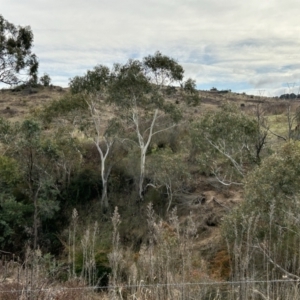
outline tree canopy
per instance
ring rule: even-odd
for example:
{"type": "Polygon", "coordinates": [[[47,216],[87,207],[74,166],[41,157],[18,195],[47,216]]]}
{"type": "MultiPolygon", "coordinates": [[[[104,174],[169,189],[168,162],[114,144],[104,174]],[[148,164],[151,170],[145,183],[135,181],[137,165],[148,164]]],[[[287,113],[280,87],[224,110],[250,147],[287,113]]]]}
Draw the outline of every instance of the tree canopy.
{"type": "Polygon", "coordinates": [[[257,141],[259,134],[259,125],[256,119],[240,112],[237,106],[229,104],[224,104],[219,111],[206,113],[200,121],[194,124],[192,132],[192,138],[191,159],[195,159],[199,164],[203,171],[209,174],[213,172],[222,183],[230,185],[231,182],[240,182],[251,166],[259,163],[259,152],[257,155],[257,141]]]}
{"type": "MultiPolygon", "coordinates": [[[[199,96],[195,82],[191,78],[183,83],[184,71],[182,66],[172,58],[162,54],[158,51],[154,55],[150,55],[141,60],[130,59],[124,64],[115,64],[111,70],[104,66],[99,65],[81,77],[78,76],[70,80],[70,89],[73,94],[79,94],[88,95],[93,98],[92,103],[94,108],[97,102],[105,101],[117,109],[116,113],[121,120],[125,120],[128,130],[132,130],[136,133],[135,138],[131,140],[140,148],[140,171],[138,188],[139,190],[139,198],[143,200],[144,186],[146,154],[152,139],[154,135],[172,128],[179,122],[182,117],[182,113],[178,105],[173,103],[169,96],[169,88],[174,89],[182,101],[195,104],[199,104],[199,96]],[[173,85],[177,85],[177,90],[173,85]]],[[[91,112],[96,111],[92,108],[91,112]]]]}
{"type": "Polygon", "coordinates": [[[33,41],[34,36],[29,26],[22,27],[20,26],[16,26],[4,19],[2,15],[0,15],[0,83],[12,85],[21,83],[30,80],[37,82],[38,62],[36,55],[32,53],[33,41]],[[20,71],[25,71],[25,74],[21,74],[20,71]],[[28,75],[25,78],[24,75],[28,75]]]}

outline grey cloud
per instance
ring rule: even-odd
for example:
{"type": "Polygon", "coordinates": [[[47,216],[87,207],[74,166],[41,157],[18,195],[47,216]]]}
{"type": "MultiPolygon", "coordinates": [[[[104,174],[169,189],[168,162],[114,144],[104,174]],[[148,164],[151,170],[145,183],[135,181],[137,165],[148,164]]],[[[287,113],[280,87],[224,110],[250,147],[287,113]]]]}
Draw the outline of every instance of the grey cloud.
{"type": "Polygon", "coordinates": [[[213,82],[221,82],[239,86],[243,83],[256,88],[270,86],[274,88],[286,79],[299,80],[298,63],[300,59],[299,44],[297,34],[300,27],[297,9],[300,5],[293,0],[272,0],[268,1],[254,0],[248,2],[232,0],[163,0],[144,0],[143,2],[135,0],[79,0],[48,1],[42,0],[14,0],[1,3],[1,12],[5,18],[16,24],[31,25],[35,36],[35,50],[40,60],[41,73],[46,72],[51,73],[54,82],[66,86],[70,77],[83,74],[86,70],[100,63],[110,66],[115,62],[124,62],[131,56],[139,58],[159,50],[173,57],[185,66],[187,77],[193,77],[201,84],[209,84],[213,82]]]}

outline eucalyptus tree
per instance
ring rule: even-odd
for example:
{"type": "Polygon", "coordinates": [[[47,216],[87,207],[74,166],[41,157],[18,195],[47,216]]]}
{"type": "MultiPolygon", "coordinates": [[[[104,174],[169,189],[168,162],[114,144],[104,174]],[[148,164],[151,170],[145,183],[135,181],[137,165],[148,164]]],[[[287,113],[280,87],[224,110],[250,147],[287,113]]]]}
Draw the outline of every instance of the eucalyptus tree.
{"type": "MultiPolygon", "coordinates": [[[[140,200],[143,200],[144,187],[146,154],[154,135],[174,127],[180,120],[182,116],[179,106],[174,104],[168,95],[170,86],[176,92],[180,89],[179,97],[186,100],[190,103],[199,103],[199,98],[194,81],[189,79],[183,83],[184,73],[183,67],[173,59],[158,52],[153,55],[149,55],[142,60],[136,60],[130,59],[126,64],[115,64],[111,70],[104,66],[99,65],[81,77],[74,77],[70,82],[70,88],[72,93],[77,94],[84,94],[88,96],[88,103],[96,131],[96,137],[94,141],[101,156],[102,170],[105,169],[105,164],[106,158],[111,148],[111,142],[108,142],[107,135],[103,135],[99,130],[101,122],[105,128],[102,114],[104,102],[112,105],[114,117],[117,117],[127,128],[127,132],[131,131],[135,132],[135,138],[128,139],[128,138],[123,139],[137,144],[140,150],[138,190],[140,200]],[[105,149],[99,147],[100,140],[104,141],[105,149]]],[[[102,132],[107,132],[102,127],[102,132]]]]}
{"type": "MultiPolygon", "coordinates": [[[[111,74],[111,78],[108,91],[108,101],[120,108],[119,113],[126,120],[129,127],[131,126],[136,134],[136,141],[140,151],[140,170],[138,186],[139,199],[143,200],[144,189],[145,171],[146,154],[152,139],[154,135],[167,130],[175,126],[180,120],[182,116],[180,109],[171,101],[167,101],[167,88],[173,85],[185,87],[189,87],[188,93],[194,95],[194,100],[198,99],[198,94],[194,86],[190,80],[183,84],[184,72],[183,67],[173,59],[158,52],[153,55],[149,55],[142,60],[130,60],[124,65],[118,64],[114,65],[111,74]]],[[[182,93],[182,97],[186,95],[186,93],[182,93]]]]}
{"type": "Polygon", "coordinates": [[[20,26],[16,26],[4,19],[2,15],[0,15],[0,82],[6,84],[12,85],[24,82],[23,78],[20,74],[21,71],[25,71],[26,75],[35,82],[37,81],[38,63],[36,55],[32,53],[33,41],[33,34],[29,26],[22,27],[20,26]]]}
{"type": "Polygon", "coordinates": [[[81,163],[77,145],[63,129],[56,131],[52,128],[51,132],[43,133],[40,123],[33,119],[29,119],[25,120],[21,123],[14,123],[0,118],[0,141],[1,145],[0,160],[0,236],[0,245],[12,249],[19,250],[20,245],[19,241],[24,242],[24,238],[28,239],[29,233],[35,250],[41,242],[42,243],[44,234],[43,229],[49,227],[49,220],[53,220],[57,215],[55,214],[60,208],[59,198],[63,198],[63,192],[68,190],[68,186],[72,175],[81,163]],[[15,236],[18,242],[13,242],[15,236]]]}
{"type": "Polygon", "coordinates": [[[12,123],[4,119],[0,118],[0,143],[1,147],[0,162],[0,234],[0,241],[1,249],[7,251],[15,251],[19,246],[20,236],[24,235],[24,228],[32,225],[26,221],[26,215],[30,209],[29,205],[22,201],[17,201],[14,192],[18,190],[18,186],[22,179],[19,163],[13,156],[12,153],[15,150],[14,145],[16,142],[16,131],[12,123]]]}
{"type": "Polygon", "coordinates": [[[30,209],[28,204],[18,201],[17,201],[15,196],[13,192],[16,188],[20,181],[20,172],[19,168],[18,163],[15,159],[5,156],[0,156],[0,225],[0,245],[2,250],[9,251],[14,251],[20,246],[18,242],[22,233],[24,229],[28,223],[26,219],[26,214],[30,209]]]}
{"type": "Polygon", "coordinates": [[[20,168],[24,183],[24,188],[25,194],[33,205],[33,230],[32,234],[33,238],[33,247],[35,250],[38,246],[39,236],[39,230],[42,220],[53,218],[55,212],[59,210],[59,204],[56,198],[59,192],[59,190],[56,184],[56,179],[54,174],[55,168],[55,162],[58,158],[57,153],[53,147],[51,141],[42,139],[40,124],[34,120],[24,120],[20,127],[20,130],[17,136],[18,141],[15,156],[18,161],[22,161],[20,168]]]}
{"type": "Polygon", "coordinates": [[[108,67],[102,65],[98,65],[93,68],[93,70],[88,70],[87,73],[82,76],[76,76],[70,80],[69,84],[70,90],[72,94],[81,94],[79,93],[86,94],[90,94],[95,95],[98,93],[102,94],[107,86],[110,74],[110,71],[108,67]]]}
{"type": "Polygon", "coordinates": [[[105,111],[108,107],[104,108],[107,95],[108,86],[110,82],[110,70],[108,67],[101,65],[97,65],[93,70],[89,70],[84,76],[77,76],[70,80],[70,87],[71,93],[75,96],[81,95],[85,100],[89,112],[90,122],[81,123],[81,128],[88,139],[91,139],[96,147],[100,157],[100,164],[102,187],[101,203],[103,208],[107,210],[109,206],[108,201],[108,180],[113,166],[118,160],[116,153],[121,148],[117,145],[120,140],[120,137],[122,130],[121,124],[114,115],[112,111],[110,117],[105,116],[105,111]]]}
{"type": "MultiPolygon", "coordinates": [[[[36,120],[28,119],[20,123],[11,123],[6,126],[0,126],[1,131],[6,134],[4,135],[5,139],[0,139],[5,141],[4,147],[8,150],[4,154],[15,161],[18,167],[18,184],[14,187],[15,191],[11,189],[12,195],[17,192],[18,198],[18,203],[9,202],[17,207],[17,204],[20,208],[26,205],[27,217],[32,214],[32,223],[28,224],[27,231],[32,237],[32,245],[35,250],[38,247],[43,222],[53,218],[55,214],[59,209],[59,203],[57,198],[60,192],[59,185],[60,176],[61,172],[58,171],[59,152],[54,143],[49,139],[43,136],[40,124],[36,120]]],[[[6,209],[10,208],[6,204],[6,209]]]]}
{"type": "Polygon", "coordinates": [[[119,138],[123,130],[120,122],[118,122],[117,118],[112,118],[105,121],[96,107],[100,105],[91,99],[88,103],[93,124],[93,134],[90,130],[86,130],[87,136],[91,137],[95,145],[100,156],[101,166],[101,174],[102,188],[101,203],[103,208],[107,210],[109,206],[108,199],[108,182],[109,176],[114,165],[118,160],[116,153],[122,149],[116,144],[120,144],[121,138],[119,138]]]}
{"type": "Polygon", "coordinates": [[[180,153],[174,154],[170,147],[165,149],[160,149],[155,150],[149,158],[147,164],[147,174],[151,179],[151,186],[157,189],[162,189],[168,197],[168,202],[166,211],[168,212],[173,204],[173,200],[177,197],[182,195],[185,191],[185,187],[189,186],[189,184],[191,177],[187,164],[183,161],[180,153]]]}
{"type": "Polygon", "coordinates": [[[33,219],[32,228],[32,245],[35,250],[43,241],[44,229],[49,227],[49,221],[55,219],[57,212],[67,205],[64,200],[65,193],[69,188],[72,176],[80,167],[82,160],[77,141],[71,138],[69,134],[62,129],[56,131],[54,127],[50,132],[44,132],[39,122],[33,119],[29,119],[22,122],[17,133],[13,156],[19,163],[19,168],[22,181],[22,186],[21,191],[24,195],[25,201],[29,202],[32,208],[33,219]]]}
{"type": "Polygon", "coordinates": [[[201,120],[194,124],[192,132],[192,139],[191,158],[196,160],[206,173],[213,173],[220,182],[225,185],[235,184],[240,185],[242,180],[251,166],[255,164],[259,164],[262,152],[266,144],[266,131],[261,131],[259,120],[255,117],[247,115],[240,111],[236,105],[224,104],[219,111],[209,112],[204,115],[201,120]]]}
{"type": "Polygon", "coordinates": [[[92,126],[87,126],[87,123],[83,128],[87,137],[92,139],[100,156],[101,166],[100,164],[102,187],[101,203],[104,209],[108,209],[108,193],[107,189],[109,176],[112,168],[112,164],[107,165],[108,159],[116,140],[113,135],[110,135],[113,122],[107,121],[105,123],[102,109],[103,103],[103,98],[105,94],[109,80],[110,72],[109,68],[99,65],[90,70],[83,76],[77,76],[71,79],[69,86],[72,94],[79,94],[83,95],[87,105],[91,119],[92,126]]]}

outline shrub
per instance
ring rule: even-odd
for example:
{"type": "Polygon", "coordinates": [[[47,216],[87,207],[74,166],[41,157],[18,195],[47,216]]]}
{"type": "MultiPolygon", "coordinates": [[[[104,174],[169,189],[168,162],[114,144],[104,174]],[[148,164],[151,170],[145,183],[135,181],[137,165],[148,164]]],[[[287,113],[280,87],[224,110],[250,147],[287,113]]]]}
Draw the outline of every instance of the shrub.
{"type": "Polygon", "coordinates": [[[68,114],[82,110],[84,111],[87,110],[87,104],[83,96],[81,95],[76,95],[66,94],[58,100],[55,100],[45,107],[43,111],[39,113],[39,116],[44,122],[49,123],[54,119],[60,117],[68,118],[68,114]]]}
{"type": "Polygon", "coordinates": [[[233,259],[234,263],[235,272],[243,273],[248,272],[247,276],[251,276],[249,271],[260,272],[261,276],[266,275],[270,266],[274,269],[272,276],[279,278],[287,272],[299,276],[300,254],[298,245],[300,244],[299,228],[300,224],[300,187],[297,180],[300,176],[300,142],[292,142],[284,145],[280,151],[265,159],[262,164],[250,173],[246,179],[244,196],[245,200],[242,205],[232,212],[225,218],[222,226],[224,235],[230,246],[231,253],[237,260],[233,259]],[[264,260],[265,264],[261,264],[264,260]]]}
{"type": "Polygon", "coordinates": [[[46,73],[44,73],[44,75],[40,77],[40,83],[44,86],[46,87],[50,85],[51,81],[51,80],[50,76],[46,73]]]}

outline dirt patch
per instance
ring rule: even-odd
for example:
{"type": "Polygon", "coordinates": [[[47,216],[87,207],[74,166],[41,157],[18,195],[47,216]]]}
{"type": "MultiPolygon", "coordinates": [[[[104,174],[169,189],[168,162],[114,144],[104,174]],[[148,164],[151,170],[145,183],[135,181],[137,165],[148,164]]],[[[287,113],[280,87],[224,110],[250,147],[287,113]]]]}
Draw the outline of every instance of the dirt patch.
{"type": "Polygon", "coordinates": [[[220,225],[223,217],[232,210],[232,208],[243,201],[242,190],[235,187],[226,187],[222,185],[213,177],[199,176],[198,183],[196,190],[189,194],[183,194],[178,197],[177,202],[178,211],[181,216],[186,216],[191,214],[196,223],[198,234],[202,239],[210,236],[220,225]]]}
{"type": "Polygon", "coordinates": [[[9,119],[14,122],[22,120],[26,116],[31,114],[35,110],[41,107],[46,103],[55,99],[61,96],[62,92],[66,90],[59,87],[41,87],[37,89],[36,88],[35,93],[28,93],[28,91],[20,90],[19,92],[18,90],[4,89],[0,90],[0,116],[9,119]],[[18,109],[18,108],[22,107],[22,110],[18,109]]]}

